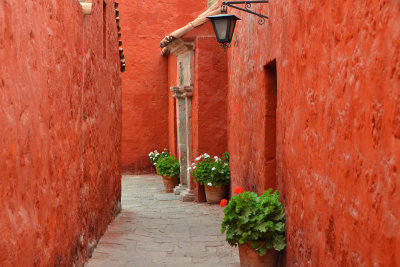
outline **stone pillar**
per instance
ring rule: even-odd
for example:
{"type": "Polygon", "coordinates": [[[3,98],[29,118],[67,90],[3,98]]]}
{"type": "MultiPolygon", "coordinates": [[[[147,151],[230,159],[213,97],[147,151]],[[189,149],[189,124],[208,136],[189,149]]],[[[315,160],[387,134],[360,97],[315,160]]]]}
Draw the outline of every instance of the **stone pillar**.
{"type": "MultiPolygon", "coordinates": [[[[185,97],[186,125],[186,138],[187,158],[186,162],[188,168],[192,163],[192,102],[193,90],[193,86],[183,86],[183,96],[185,97]]],[[[191,183],[190,172],[187,167],[186,169],[187,184],[187,188],[181,192],[181,201],[186,202],[190,202],[195,200],[195,196],[191,187],[191,183]]]]}

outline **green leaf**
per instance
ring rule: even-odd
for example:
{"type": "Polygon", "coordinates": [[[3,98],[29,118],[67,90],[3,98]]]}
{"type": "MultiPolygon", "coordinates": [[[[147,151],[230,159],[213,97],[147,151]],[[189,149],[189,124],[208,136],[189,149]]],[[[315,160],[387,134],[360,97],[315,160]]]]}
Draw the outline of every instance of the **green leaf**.
{"type": "Polygon", "coordinates": [[[259,247],[257,242],[253,242],[252,246],[258,246],[254,248],[257,253],[261,254],[265,253],[267,249],[273,248],[280,251],[286,247],[285,232],[285,219],[283,206],[279,201],[279,195],[277,191],[271,193],[272,189],[259,196],[254,192],[245,191],[241,194],[233,196],[224,210],[224,216],[221,230],[226,232],[226,240],[231,245],[243,244],[252,241],[266,241],[259,247]]]}

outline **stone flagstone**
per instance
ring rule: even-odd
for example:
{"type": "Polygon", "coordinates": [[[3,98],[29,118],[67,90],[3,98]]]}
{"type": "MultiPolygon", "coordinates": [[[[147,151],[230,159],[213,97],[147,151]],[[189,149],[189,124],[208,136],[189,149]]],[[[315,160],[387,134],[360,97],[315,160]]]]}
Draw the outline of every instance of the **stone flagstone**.
{"type": "Polygon", "coordinates": [[[225,241],[224,235],[220,233],[220,225],[223,215],[223,210],[219,206],[192,202],[181,202],[176,195],[163,193],[163,187],[161,177],[154,175],[127,175],[122,178],[122,212],[108,228],[106,232],[93,252],[93,256],[86,265],[90,267],[105,266],[231,266],[239,266],[238,250],[229,246],[225,241]]]}

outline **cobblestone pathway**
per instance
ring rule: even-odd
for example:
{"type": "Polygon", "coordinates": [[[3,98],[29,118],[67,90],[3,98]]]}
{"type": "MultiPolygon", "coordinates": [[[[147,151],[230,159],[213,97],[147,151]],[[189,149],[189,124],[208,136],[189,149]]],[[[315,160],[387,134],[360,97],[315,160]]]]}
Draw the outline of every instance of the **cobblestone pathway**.
{"type": "Polygon", "coordinates": [[[224,235],[220,234],[220,224],[224,211],[217,205],[212,205],[196,203],[182,203],[172,194],[163,193],[162,179],[158,176],[152,175],[142,175],[140,176],[124,176],[122,180],[122,212],[110,226],[94,251],[93,256],[86,265],[91,267],[100,266],[225,266],[239,266],[239,261],[237,248],[231,248],[225,241],[224,235]]]}

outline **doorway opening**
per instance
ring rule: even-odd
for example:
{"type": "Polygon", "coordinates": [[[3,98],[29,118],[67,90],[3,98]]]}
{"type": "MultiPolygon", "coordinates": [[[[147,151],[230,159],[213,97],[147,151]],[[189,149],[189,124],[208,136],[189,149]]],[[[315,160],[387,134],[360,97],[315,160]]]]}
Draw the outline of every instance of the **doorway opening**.
{"type": "Polygon", "coordinates": [[[103,0],[103,58],[106,59],[107,37],[107,5],[105,1],[106,0],[103,0]]]}
{"type": "Polygon", "coordinates": [[[277,93],[277,78],[276,59],[267,64],[264,68],[265,78],[265,101],[266,105],[265,122],[265,181],[265,190],[269,188],[276,188],[277,183],[276,166],[276,140],[277,136],[276,131],[276,127],[277,93]]]}

